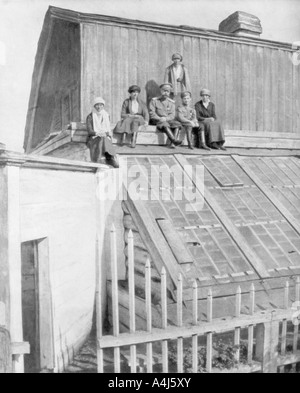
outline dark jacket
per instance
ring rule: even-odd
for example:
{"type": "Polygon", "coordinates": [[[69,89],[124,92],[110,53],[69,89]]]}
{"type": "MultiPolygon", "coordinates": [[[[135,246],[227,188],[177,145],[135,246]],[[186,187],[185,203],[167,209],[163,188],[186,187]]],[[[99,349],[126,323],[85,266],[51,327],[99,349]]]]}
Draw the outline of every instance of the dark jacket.
{"type": "Polygon", "coordinates": [[[202,100],[195,104],[195,108],[198,121],[202,122],[206,121],[204,120],[211,117],[213,117],[216,121],[217,119],[215,111],[215,104],[211,102],[209,104],[207,108],[204,107],[202,100]]]}
{"type": "MultiPolygon", "coordinates": [[[[121,113],[121,119],[126,119],[130,114],[134,114],[132,112],[132,102],[130,98],[127,98],[123,103],[121,113]]],[[[148,110],[146,104],[142,101],[138,99],[137,101],[138,101],[139,106],[137,115],[138,115],[144,118],[144,119],[148,124],[149,120],[149,115],[148,110]]]]}

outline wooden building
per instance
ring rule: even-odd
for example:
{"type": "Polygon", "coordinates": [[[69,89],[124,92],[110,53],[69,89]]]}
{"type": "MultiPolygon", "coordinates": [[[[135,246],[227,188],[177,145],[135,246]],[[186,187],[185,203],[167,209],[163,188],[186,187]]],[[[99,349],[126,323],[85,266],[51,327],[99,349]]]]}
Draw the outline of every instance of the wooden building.
{"type": "MultiPolygon", "coordinates": [[[[95,278],[96,258],[105,258],[105,251],[100,247],[96,255],[96,244],[103,244],[104,227],[114,219],[108,216],[107,207],[97,197],[98,184],[108,170],[102,165],[45,157],[30,156],[5,151],[2,144],[0,155],[1,223],[0,244],[0,353],[5,346],[8,336],[11,343],[11,351],[13,358],[13,371],[21,372],[62,372],[89,335],[92,327],[95,299],[95,278]]],[[[6,367],[1,367],[1,359],[4,352],[0,357],[0,372],[6,367]]]]}
{"type": "Polygon", "coordinates": [[[294,65],[291,58],[296,49],[290,44],[261,39],[257,36],[251,37],[186,26],[176,26],[137,21],[101,15],[86,14],[50,7],[46,16],[38,47],[32,82],[32,88],[27,119],[24,147],[27,153],[31,152],[52,132],[62,131],[71,122],[84,122],[91,109],[93,98],[100,95],[105,98],[112,123],[119,121],[122,102],[128,96],[127,89],[132,84],[138,84],[142,87],[141,97],[147,102],[159,93],[159,86],[163,81],[165,69],[171,62],[171,57],[174,52],[183,54],[183,62],[189,71],[194,102],[198,101],[200,88],[207,87],[212,91],[212,100],[216,103],[217,113],[227,131],[228,141],[237,145],[241,142],[238,131],[244,136],[244,132],[251,132],[251,137],[264,135],[270,139],[269,133],[274,133],[292,143],[294,136],[299,136],[300,124],[300,68],[294,65]]]}
{"type": "MultiPolygon", "coordinates": [[[[106,286],[109,244],[106,233],[113,222],[117,227],[119,272],[117,279],[125,281],[119,300],[121,329],[128,329],[128,292],[126,287],[129,229],[135,236],[134,272],[139,308],[137,314],[138,327],[145,327],[144,268],[147,258],[151,260],[153,271],[153,306],[158,316],[161,308],[159,296],[160,273],[163,266],[167,271],[170,315],[174,315],[178,273],[183,276],[183,295],[187,322],[191,315],[191,290],[195,278],[199,286],[199,305],[210,289],[217,298],[219,316],[232,306],[237,284],[246,294],[252,282],[258,286],[260,308],[278,307],[285,280],[292,280],[300,271],[300,197],[299,193],[300,163],[300,67],[296,67],[290,59],[295,50],[291,45],[262,39],[245,35],[181,26],[162,25],[106,16],[86,14],[50,7],[47,13],[39,43],[34,70],[24,144],[26,155],[18,155],[2,150],[0,156],[0,180],[5,202],[1,210],[0,257],[0,326],[4,325],[13,343],[29,341],[31,345],[30,363],[34,369],[62,371],[91,330],[95,290],[95,261],[100,259],[103,270],[102,294],[103,310],[112,293],[110,283],[106,286]],[[197,101],[201,87],[209,88],[226,132],[227,146],[234,148],[224,152],[188,151],[183,147],[171,153],[166,147],[157,147],[166,141],[153,127],[140,134],[136,150],[118,147],[122,169],[134,166],[141,169],[146,191],[152,188],[145,171],[150,171],[152,166],[175,167],[180,175],[185,176],[185,165],[203,168],[203,190],[189,173],[187,189],[192,189],[203,206],[198,211],[184,195],[181,202],[171,197],[179,187],[174,182],[159,189],[167,189],[171,200],[136,201],[130,193],[127,201],[98,199],[122,172],[82,161],[89,161],[85,120],[95,96],[104,96],[113,125],[119,120],[121,106],[130,84],[139,84],[142,89],[141,96],[147,102],[159,93],[165,70],[174,52],[180,52],[190,73],[193,98],[197,101]]],[[[21,370],[24,347],[19,359],[14,355],[14,368],[21,370]]],[[[107,308],[110,315],[112,301],[107,308]]]]}

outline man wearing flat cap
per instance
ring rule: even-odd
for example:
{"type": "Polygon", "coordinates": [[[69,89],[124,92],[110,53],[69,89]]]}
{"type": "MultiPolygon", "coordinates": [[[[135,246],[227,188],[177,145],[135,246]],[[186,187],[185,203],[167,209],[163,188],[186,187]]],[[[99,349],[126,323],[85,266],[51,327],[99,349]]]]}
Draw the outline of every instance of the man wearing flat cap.
{"type": "Polygon", "coordinates": [[[173,64],[167,67],[165,73],[164,82],[172,84],[173,88],[173,93],[171,97],[175,100],[177,104],[181,103],[180,96],[182,92],[187,91],[191,91],[190,81],[187,68],[182,64],[183,57],[178,53],[174,53],[172,57],[173,64]]]}
{"type": "Polygon", "coordinates": [[[123,103],[121,111],[121,121],[118,122],[114,130],[115,134],[116,133],[122,134],[121,145],[125,145],[124,144],[128,135],[132,136],[131,145],[133,149],[136,145],[137,136],[141,126],[146,126],[149,122],[149,115],[148,110],[146,104],[138,97],[141,91],[140,87],[136,85],[129,86],[128,92],[130,96],[123,103]]]}
{"type": "Polygon", "coordinates": [[[175,120],[176,113],[175,112],[175,102],[170,98],[170,94],[172,89],[172,84],[166,83],[160,86],[161,93],[160,97],[153,98],[150,102],[149,109],[151,124],[156,125],[157,129],[165,133],[168,137],[171,143],[171,148],[174,148],[182,143],[178,139],[179,131],[181,127],[181,123],[175,120]]]}

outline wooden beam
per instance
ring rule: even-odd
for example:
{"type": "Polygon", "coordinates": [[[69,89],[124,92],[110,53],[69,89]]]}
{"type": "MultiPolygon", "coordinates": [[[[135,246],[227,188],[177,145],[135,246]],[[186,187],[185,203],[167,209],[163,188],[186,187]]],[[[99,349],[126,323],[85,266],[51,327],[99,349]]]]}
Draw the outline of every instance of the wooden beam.
{"type": "Polygon", "coordinates": [[[191,337],[194,335],[204,335],[210,332],[217,334],[232,331],[237,327],[246,328],[252,325],[271,323],[277,323],[285,319],[292,320],[293,310],[275,310],[271,312],[258,312],[252,315],[242,315],[238,318],[233,317],[227,318],[217,318],[212,320],[212,322],[202,322],[197,325],[190,325],[181,327],[173,326],[169,326],[165,329],[153,328],[151,333],[141,331],[137,331],[134,335],[130,333],[124,333],[117,337],[111,336],[103,336],[99,343],[100,348],[108,348],[121,347],[131,345],[137,345],[142,343],[146,343],[165,340],[174,340],[179,337],[186,338],[191,337]]]}
{"type": "Polygon", "coordinates": [[[277,198],[273,193],[271,189],[265,185],[246,163],[241,156],[233,155],[232,157],[262,192],[271,202],[279,211],[282,215],[294,229],[300,236],[300,223],[293,215],[277,198]]]}
{"type": "Polygon", "coordinates": [[[193,257],[187,249],[182,239],[179,235],[174,226],[169,220],[165,219],[157,219],[157,223],[160,228],[170,247],[179,264],[194,263],[193,257]]]}
{"type": "MultiPolygon", "coordinates": [[[[217,203],[215,199],[207,187],[203,190],[197,183],[197,180],[195,185],[197,189],[205,199],[218,218],[225,228],[231,237],[243,254],[253,268],[259,276],[265,278],[270,276],[259,257],[251,248],[244,237],[237,228],[224,211],[221,206],[217,203]]],[[[182,155],[175,155],[178,161],[183,168],[190,165],[186,158],[182,155]]],[[[204,179],[198,179],[202,182],[204,179]]]]}
{"type": "Polygon", "coordinates": [[[266,46],[272,48],[279,48],[293,53],[293,49],[291,44],[254,37],[245,37],[237,36],[219,31],[205,29],[182,25],[180,26],[161,24],[150,22],[141,21],[97,14],[83,13],[51,6],[49,9],[51,16],[57,18],[74,22],[75,23],[88,23],[101,24],[113,26],[123,26],[131,28],[164,33],[170,33],[177,34],[181,36],[209,38],[215,40],[220,40],[228,42],[239,43],[258,46],[266,46]]]}
{"type": "Polygon", "coordinates": [[[30,354],[30,344],[27,342],[12,342],[11,345],[11,354],[14,355],[21,355],[30,354]]]}
{"type": "MultiPolygon", "coordinates": [[[[176,286],[177,280],[180,273],[183,275],[185,287],[189,287],[184,273],[174,256],[167,242],[159,231],[154,219],[151,218],[149,214],[149,208],[148,210],[144,201],[131,201],[128,196],[128,200],[124,202],[126,207],[130,212],[134,222],[139,231],[141,237],[158,271],[161,272],[162,268],[165,267],[172,281],[174,286],[176,286]]],[[[168,287],[171,291],[172,288],[168,287]]]]}

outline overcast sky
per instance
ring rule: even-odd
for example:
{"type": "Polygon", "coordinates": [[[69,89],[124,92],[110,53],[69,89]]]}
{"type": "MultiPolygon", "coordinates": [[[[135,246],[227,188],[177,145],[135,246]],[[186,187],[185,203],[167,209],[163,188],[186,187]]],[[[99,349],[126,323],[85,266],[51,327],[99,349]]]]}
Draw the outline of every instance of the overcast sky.
{"type": "Polygon", "coordinates": [[[260,18],[263,28],[263,38],[286,42],[300,41],[300,0],[51,0],[0,0],[0,142],[5,143],[9,150],[22,151],[25,124],[35,56],[45,14],[50,5],[90,13],[95,13],[176,25],[187,25],[217,30],[220,22],[232,13],[238,10],[254,14],[260,18]]]}

